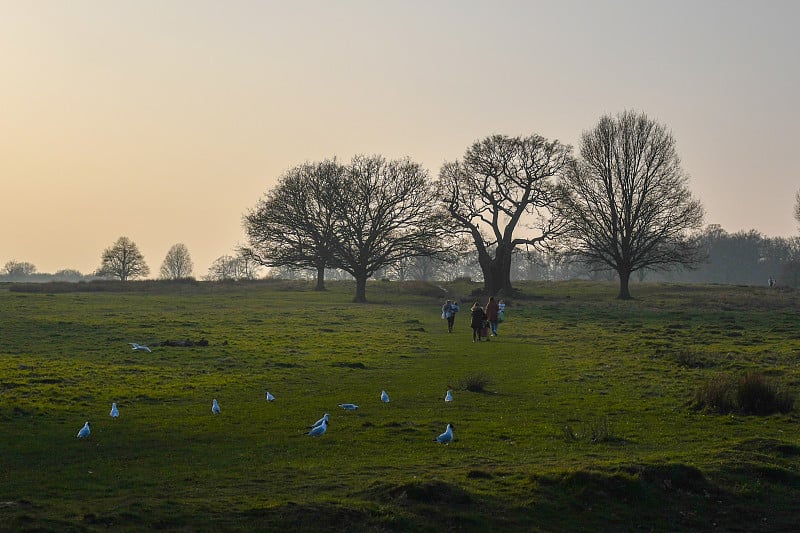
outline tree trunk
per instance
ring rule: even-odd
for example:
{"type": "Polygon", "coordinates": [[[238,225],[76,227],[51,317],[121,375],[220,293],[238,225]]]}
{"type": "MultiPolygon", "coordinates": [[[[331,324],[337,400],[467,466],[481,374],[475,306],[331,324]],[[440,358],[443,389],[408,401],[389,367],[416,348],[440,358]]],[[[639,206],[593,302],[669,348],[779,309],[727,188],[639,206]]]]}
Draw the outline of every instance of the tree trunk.
{"type": "Polygon", "coordinates": [[[618,271],[620,283],[620,288],[619,292],[618,299],[625,300],[632,299],[629,289],[630,271],[626,270],[620,270],[618,271]]]}
{"type": "Polygon", "coordinates": [[[324,280],[325,266],[317,266],[317,274],[315,291],[324,291],[325,289],[324,280]]]}
{"type": "Polygon", "coordinates": [[[353,301],[357,303],[361,303],[366,302],[366,291],[367,275],[360,275],[356,277],[356,291],[355,296],[353,301]]]}
{"type": "Polygon", "coordinates": [[[494,296],[503,295],[507,296],[511,295],[513,289],[510,278],[511,263],[511,259],[513,248],[509,249],[501,246],[496,249],[496,256],[493,258],[486,254],[479,261],[484,277],[484,288],[490,296],[494,296]]]}

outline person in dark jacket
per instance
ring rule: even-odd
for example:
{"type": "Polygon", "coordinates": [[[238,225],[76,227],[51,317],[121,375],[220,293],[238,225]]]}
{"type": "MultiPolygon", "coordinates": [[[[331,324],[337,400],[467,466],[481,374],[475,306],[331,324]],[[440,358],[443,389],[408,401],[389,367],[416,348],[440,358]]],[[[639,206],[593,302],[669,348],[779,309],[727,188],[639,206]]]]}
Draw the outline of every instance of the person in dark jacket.
{"type": "MultiPolygon", "coordinates": [[[[483,309],[477,300],[471,308],[471,326],[473,330],[473,342],[481,342],[481,331],[484,326],[484,322],[486,321],[486,315],[483,309]]],[[[487,336],[487,341],[489,340],[487,336]]]]}
{"type": "Polygon", "coordinates": [[[487,304],[485,309],[485,313],[487,318],[490,323],[492,336],[497,336],[498,320],[498,316],[500,308],[498,303],[493,296],[490,296],[487,304]]]}
{"type": "Polygon", "coordinates": [[[455,301],[447,300],[445,304],[442,307],[442,317],[447,319],[448,329],[449,332],[452,333],[454,322],[455,316],[459,309],[458,303],[455,301]]]}

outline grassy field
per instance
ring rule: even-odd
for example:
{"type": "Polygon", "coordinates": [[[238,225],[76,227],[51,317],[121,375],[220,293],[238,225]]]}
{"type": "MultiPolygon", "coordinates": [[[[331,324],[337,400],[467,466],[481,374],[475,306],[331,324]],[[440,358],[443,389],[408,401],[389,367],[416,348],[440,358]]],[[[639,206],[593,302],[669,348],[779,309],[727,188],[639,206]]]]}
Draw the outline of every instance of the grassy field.
{"type": "MultiPolygon", "coordinates": [[[[695,393],[720,375],[734,379],[754,370],[793,396],[800,386],[800,302],[797,291],[749,287],[635,284],[633,301],[617,302],[615,284],[589,283],[520,284],[522,295],[509,301],[507,319],[491,342],[472,343],[465,304],[450,335],[439,313],[445,292],[427,284],[369,283],[367,304],[352,304],[353,284],[339,283],[320,294],[299,283],[263,282],[248,284],[129,284],[127,290],[73,291],[79,285],[43,285],[28,293],[0,285],[0,530],[355,531],[634,531],[796,531],[800,490],[798,406],[787,413],[752,415],[737,411],[721,414],[694,408],[695,393]],[[318,439],[303,434],[325,412],[331,413],[328,432],[318,439]],[[446,447],[433,441],[450,421],[455,427],[455,441],[446,447]],[[91,437],[79,441],[75,435],[87,419],[92,425],[91,437]],[[162,346],[163,342],[189,339],[207,346],[162,346]],[[129,341],[151,345],[153,353],[132,352],[129,341]],[[345,401],[360,405],[349,413],[336,406],[345,401]],[[119,405],[120,418],[108,417],[112,401],[119,405]],[[219,399],[221,415],[210,413],[213,398],[219,399]],[[392,396],[389,405],[379,401],[382,388],[392,396]],[[447,388],[453,389],[454,402],[443,402],[447,388]],[[464,387],[487,382],[482,393],[464,387]],[[267,389],[277,398],[273,403],[263,399],[267,389]]],[[[443,285],[449,295],[467,303],[478,284],[443,285]]]]}

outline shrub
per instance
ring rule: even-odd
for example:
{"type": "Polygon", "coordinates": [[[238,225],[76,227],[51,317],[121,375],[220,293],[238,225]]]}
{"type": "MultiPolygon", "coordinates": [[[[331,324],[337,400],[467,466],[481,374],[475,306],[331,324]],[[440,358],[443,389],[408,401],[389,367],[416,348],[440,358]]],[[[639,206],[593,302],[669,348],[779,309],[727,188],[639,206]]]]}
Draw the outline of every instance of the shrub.
{"type": "Polygon", "coordinates": [[[729,413],[735,410],[736,404],[735,392],[736,386],[736,382],[729,376],[721,374],[714,376],[698,387],[695,395],[694,406],[699,410],[705,410],[721,414],[729,413]]]}
{"type": "Polygon", "coordinates": [[[713,366],[712,362],[702,355],[696,352],[687,350],[683,350],[673,354],[673,358],[678,366],[686,368],[704,368],[713,366]]]}
{"type": "Polygon", "coordinates": [[[611,442],[617,440],[614,434],[613,429],[610,424],[607,416],[603,417],[600,417],[592,421],[590,425],[590,443],[611,442]]]}
{"type": "Polygon", "coordinates": [[[601,416],[591,420],[588,425],[583,425],[583,431],[577,432],[568,424],[563,427],[564,436],[566,441],[571,442],[575,442],[587,439],[590,443],[595,444],[605,442],[616,442],[622,440],[615,435],[608,416],[601,416]]]}
{"type": "Polygon", "coordinates": [[[492,378],[486,374],[481,372],[468,375],[461,379],[459,383],[459,389],[466,390],[472,392],[485,392],[487,386],[492,382],[492,378]]]}
{"type": "Polygon", "coordinates": [[[766,415],[778,412],[786,413],[792,410],[794,403],[794,398],[786,391],[762,374],[755,372],[750,372],[741,377],[738,382],[736,397],[737,404],[741,412],[749,414],[766,415]]]}
{"type": "Polygon", "coordinates": [[[699,387],[696,392],[694,404],[696,408],[720,414],[739,412],[743,414],[766,415],[778,412],[785,413],[790,412],[794,406],[794,397],[765,376],[757,372],[748,372],[737,380],[728,375],[718,375],[711,378],[699,387]]]}

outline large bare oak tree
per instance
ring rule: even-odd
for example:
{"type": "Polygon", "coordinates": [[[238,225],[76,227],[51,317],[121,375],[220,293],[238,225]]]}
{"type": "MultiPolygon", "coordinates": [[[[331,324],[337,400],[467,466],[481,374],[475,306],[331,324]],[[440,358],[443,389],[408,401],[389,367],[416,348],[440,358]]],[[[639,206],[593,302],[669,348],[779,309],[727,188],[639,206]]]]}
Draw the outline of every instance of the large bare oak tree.
{"type": "Polygon", "coordinates": [[[242,249],[243,254],[253,258],[259,264],[270,267],[312,268],[317,272],[316,290],[324,290],[324,269],[334,266],[333,253],[335,205],[343,187],[342,182],[345,168],[333,159],[315,163],[308,163],[295,167],[284,173],[277,185],[264,196],[255,207],[244,216],[243,224],[250,245],[242,249]]]}
{"type": "Polygon", "coordinates": [[[526,137],[511,137],[503,135],[494,135],[474,143],[466,152],[462,161],[446,163],[441,168],[436,188],[444,205],[455,223],[455,231],[469,236],[477,251],[479,264],[483,273],[485,290],[494,295],[502,294],[509,295],[513,290],[511,279],[512,254],[517,247],[538,245],[559,235],[561,223],[556,216],[557,195],[554,179],[564,171],[571,159],[571,148],[556,141],[550,141],[538,135],[526,137]]]}
{"type": "Polygon", "coordinates": [[[631,273],[643,269],[655,270],[697,263],[701,254],[698,244],[691,234],[700,228],[704,214],[700,201],[693,198],[687,185],[688,179],[681,167],[674,138],[666,127],[641,113],[626,110],[615,117],[603,116],[595,128],[583,133],[580,146],[580,159],[572,165],[563,180],[563,214],[568,225],[569,248],[578,259],[599,268],[610,268],[617,272],[620,284],[619,299],[630,299],[629,281],[631,273]]]}
{"type": "Polygon", "coordinates": [[[406,258],[435,255],[439,251],[443,215],[437,209],[436,198],[425,170],[411,159],[388,160],[381,156],[362,156],[355,156],[346,169],[344,187],[338,191],[336,206],[334,252],[336,266],[352,275],[356,281],[355,302],[366,302],[366,282],[375,272],[406,258]]]}

